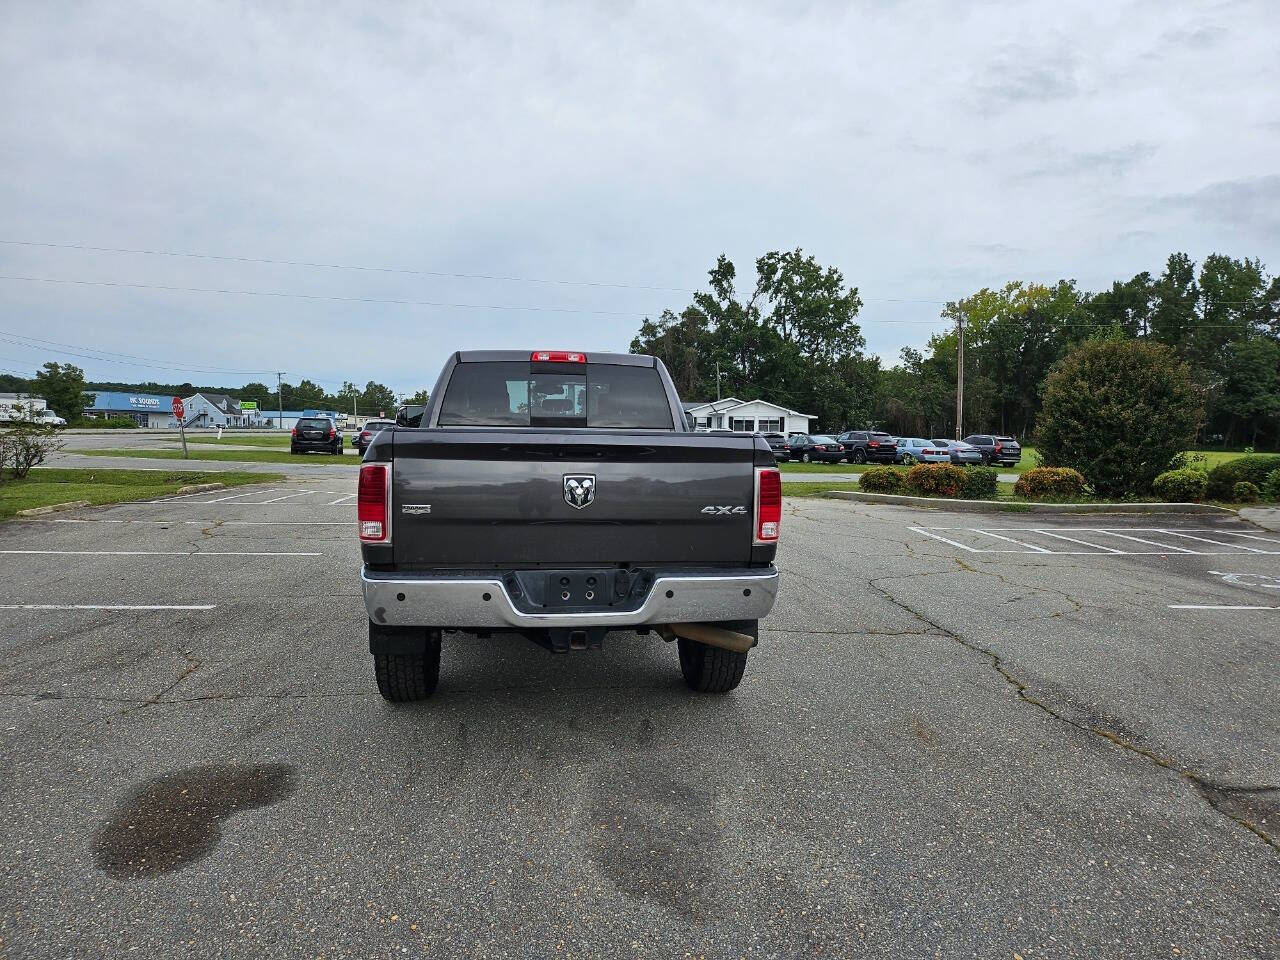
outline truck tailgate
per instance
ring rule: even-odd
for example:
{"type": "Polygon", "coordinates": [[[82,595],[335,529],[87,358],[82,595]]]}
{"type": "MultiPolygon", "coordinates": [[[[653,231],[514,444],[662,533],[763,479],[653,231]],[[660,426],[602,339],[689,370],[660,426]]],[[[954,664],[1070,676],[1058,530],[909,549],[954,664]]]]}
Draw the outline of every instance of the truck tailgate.
{"type": "Polygon", "coordinates": [[[392,489],[392,546],[395,564],[426,568],[475,568],[633,564],[742,564],[751,560],[756,440],[750,436],[612,431],[521,430],[517,439],[509,432],[460,428],[395,432],[392,489]]]}

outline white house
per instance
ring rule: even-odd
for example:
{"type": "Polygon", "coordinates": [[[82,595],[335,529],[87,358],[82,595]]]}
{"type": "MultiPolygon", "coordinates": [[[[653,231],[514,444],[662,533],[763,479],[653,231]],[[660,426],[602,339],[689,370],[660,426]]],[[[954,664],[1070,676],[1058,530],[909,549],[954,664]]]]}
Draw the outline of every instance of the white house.
{"type": "Polygon", "coordinates": [[[695,419],[695,428],[700,431],[723,429],[738,431],[770,433],[809,433],[815,417],[760,399],[745,401],[733,397],[720,400],[696,404],[684,404],[685,411],[695,419]]]}
{"type": "Polygon", "coordinates": [[[197,427],[241,427],[262,425],[262,413],[257,410],[242,411],[239,402],[226,395],[198,393],[189,398],[184,398],[184,415],[188,424],[197,427]]]}

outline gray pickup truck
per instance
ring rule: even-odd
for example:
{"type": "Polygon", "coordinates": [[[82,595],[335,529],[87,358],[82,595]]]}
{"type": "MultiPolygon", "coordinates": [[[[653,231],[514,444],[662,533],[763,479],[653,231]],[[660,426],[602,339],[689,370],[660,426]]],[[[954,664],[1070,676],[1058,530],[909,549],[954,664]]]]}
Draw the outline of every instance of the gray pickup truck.
{"type": "Polygon", "coordinates": [[[417,427],[386,427],[370,442],[361,466],[357,496],[363,591],[378,689],[389,702],[415,701],[428,697],[438,685],[442,632],[518,633],[554,652],[599,648],[608,631],[627,630],[677,641],[681,671],[691,689],[722,693],[737,687],[758,634],[758,621],[772,610],[779,584],[774,559],[781,518],[781,484],[773,453],[761,435],[694,433],[663,363],[650,356],[549,351],[458,352],[448,359],[417,427]]]}

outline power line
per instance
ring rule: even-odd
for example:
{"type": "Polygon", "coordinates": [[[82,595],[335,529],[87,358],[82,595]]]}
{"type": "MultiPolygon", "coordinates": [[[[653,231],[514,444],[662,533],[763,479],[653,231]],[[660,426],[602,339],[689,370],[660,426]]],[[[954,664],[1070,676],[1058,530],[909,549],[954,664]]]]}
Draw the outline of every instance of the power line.
{"type": "Polygon", "coordinates": [[[73,346],[50,341],[24,342],[30,339],[0,331],[0,342],[29,349],[101,362],[105,362],[163,370],[168,372],[213,374],[220,375],[250,375],[267,373],[271,371],[240,370],[225,368],[202,368],[182,363],[138,357],[121,359],[117,357],[129,355],[99,356],[94,354],[107,352],[88,347],[83,349],[93,351],[89,353],[62,348],[73,346]]]}
{"type": "MultiPolygon", "coordinates": [[[[190,372],[237,374],[255,374],[272,372],[263,370],[247,370],[232,368],[197,368],[185,362],[164,360],[122,353],[80,345],[42,339],[10,331],[0,330],[0,336],[9,337],[41,345],[30,349],[39,349],[45,346],[76,347],[109,357],[119,357],[131,360],[165,364],[174,367],[191,367],[190,372]]],[[[99,357],[90,357],[87,359],[104,359],[99,357]]]]}
{"type": "Polygon", "coordinates": [[[614,311],[551,307],[462,303],[421,300],[323,295],[287,292],[187,287],[114,281],[104,281],[6,275],[0,275],[1,280],[56,284],[113,287],[174,292],[232,295],[306,300],[435,307],[455,309],[480,309],[521,312],[535,312],[643,318],[649,314],[627,311],[614,311]]]}
{"type": "Polygon", "coordinates": [[[267,258],[111,247],[5,239],[0,239],[0,243],[7,245],[156,256],[230,262],[249,263],[424,276],[451,279],[461,279],[521,283],[677,292],[695,292],[688,288],[613,282],[538,278],[425,270],[420,269],[357,265],[267,258]]]}

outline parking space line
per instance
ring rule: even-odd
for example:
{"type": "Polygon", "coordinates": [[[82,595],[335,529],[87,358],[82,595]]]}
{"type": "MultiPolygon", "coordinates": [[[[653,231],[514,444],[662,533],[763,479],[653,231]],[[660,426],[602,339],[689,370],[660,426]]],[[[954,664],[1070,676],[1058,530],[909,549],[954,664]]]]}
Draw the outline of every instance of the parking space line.
{"type": "Polygon", "coordinates": [[[1228,547],[1253,553],[1264,554],[1270,552],[1259,548],[1256,548],[1242,544],[1235,544],[1191,535],[1172,530],[1163,530],[1159,531],[1168,535],[1177,536],[1205,543],[1228,547]]]}
{"type": "Polygon", "coordinates": [[[1004,536],[1000,534],[976,528],[967,528],[972,532],[1010,542],[1034,552],[1046,554],[1055,552],[1050,550],[1009,537],[1004,536]]]}
{"type": "Polygon", "coordinates": [[[1180,547],[1118,533],[1113,530],[1098,527],[1097,532],[1107,535],[1125,539],[1154,546],[1181,553],[1188,554],[1203,554],[1203,551],[1198,551],[1190,550],[1180,547]]]}
{"type": "Polygon", "coordinates": [[[1244,533],[1233,531],[1204,531],[1207,532],[1216,532],[1225,535],[1237,536],[1274,544],[1280,544],[1280,540],[1244,533]]]}
{"type": "Polygon", "coordinates": [[[240,526],[255,525],[284,525],[291,526],[314,525],[325,525],[348,526],[358,522],[353,519],[333,521],[291,520],[234,520],[208,519],[165,520],[132,518],[122,519],[103,518],[99,519],[71,518],[24,518],[19,522],[36,523],[84,524],[102,523],[121,524],[128,523],[160,525],[165,524],[240,526]]]}
{"type": "Polygon", "coordinates": [[[1070,537],[1060,534],[1051,532],[1045,529],[1034,528],[1032,532],[1089,547],[1112,554],[1123,554],[1123,551],[1070,537]]]}
{"type": "Polygon", "coordinates": [[[216,609],[216,604],[190,605],[137,605],[115,604],[0,604],[0,610],[70,611],[79,610],[142,611],[175,611],[179,610],[206,611],[216,609]]]}
{"type": "Polygon", "coordinates": [[[273,493],[283,488],[270,488],[263,490],[253,490],[211,500],[203,501],[205,503],[219,503],[243,497],[259,494],[273,493]]]}
{"type": "MultiPolygon", "coordinates": [[[[973,548],[933,533],[921,527],[911,527],[910,530],[924,535],[972,553],[979,553],[984,551],[973,548]]],[[[952,529],[950,528],[941,528],[944,529],[952,529]]]]}
{"type": "Polygon", "coordinates": [[[1238,611],[1273,610],[1280,610],[1280,606],[1252,605],[1204,605],[1182,604],[1169,604],[1168,609],[1191,610],[1215,610],[1238,611]]]}
{"type": "Polygon", "coordinates": [[[349,494],[330,502],[326,505],[331,506],[338,505],[355,498],[356,494],[349,494]]]}
{"type": "Polygon", "coordinates": [[[9,555],[49,555],[72,556],[162,556],[195,557],[258,556],[303,557],[317,557],[323,555],[319,552],[230,551],[144,551],[122,550],[62,550],[40,549],[2,549],[0,554],[9,555]]]}
{"type": "MultiPolygon", "coordinates": [[[[304,490],[298,492],[267,500],[256,502],[262,504],[268,504],[275,503],[316,492],[311,490],[304,490]]],[[[207,501],[211,503],[216,501],[207,501]]]]}

